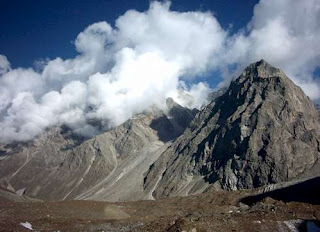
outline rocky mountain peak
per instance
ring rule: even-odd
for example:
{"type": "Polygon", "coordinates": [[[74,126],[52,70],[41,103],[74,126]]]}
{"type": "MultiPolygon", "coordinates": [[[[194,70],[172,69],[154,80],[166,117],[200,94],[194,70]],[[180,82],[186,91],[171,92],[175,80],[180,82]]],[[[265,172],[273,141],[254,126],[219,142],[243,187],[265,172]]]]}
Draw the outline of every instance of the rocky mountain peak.
{"type": "Polygon", "coordinates": [[[233,101],[237,99],[236,103],[240,104],[240,105],[253,102],[258,103],[258,102],[266,104],[268,102],[276,105],[285,103],[287,108],[289,105],[294,111],[303,112],[306,114],[311,113],[313,118],[315,111],[305,112],[305,107],[315,109],[313,102],[304,94],[301,88],[296,85],[288,78],[284,72],[279,69],[272,66],[264,60],[262,60],[251,64],[246,68],[238,78],[231,83],[227,91],[228,92],[224,98],[229,98],[233,101]]]}
{"type": "Polygon", "coordinates": [[[197,115],[183,135],[178,138],[172,145],[152,167],[146,177],[145,185],[147,189],[152,183],[152,178],[160,178],[154,192],[154,196],[190,194],[205,191],[210,188],[237,189],[252,188],[299,178],[312,170],[319,161],[320,155],[320,127],[317,114],[314,105],[301,89],[297,86],[280,70],[262,60],[248,66],[238,78],[231,83],[227,91],[211,103],[197,115]]]}
{"type": "Polygon", "coordinates": [[[244,76],[258,78],[269,78],[277,76],[283,76],[284,74],[281,70],[272,66],[264,60],[263,59],[259,61],[251,64],[243,71],[244,76]]]}
{"type": "Polygon", "coordinates": [[[180,105],[178,104],[170,97],[166,99],[166,104],[169,109],[173,109],[171,108],[175,107],[180,105]]]}
{"type": "Polygon", "coordinates": [[[0,187],[18,190],[24,189],[24,193],[28,196],[46,199],[83,199],[116,201],[125,200],[150,199],[175,195],[189,195],[216,189],[234,190],[264,186],[270,184],[289,181],[320,174],[320,126],[314,105],[301,89],[297,86],[280,70],[262,60],[248,66],[238,78],[231,82],[230,86],[210,95],[211,103],[198,112],[182,107],[171,99],[166,100],[166,109],[155,106],[143,113],[136,115],[124,123],[90,139],[75,136],[69,128],[63,127],[52,128],[32,142],[25,144],[0,145],[0,187]]]}

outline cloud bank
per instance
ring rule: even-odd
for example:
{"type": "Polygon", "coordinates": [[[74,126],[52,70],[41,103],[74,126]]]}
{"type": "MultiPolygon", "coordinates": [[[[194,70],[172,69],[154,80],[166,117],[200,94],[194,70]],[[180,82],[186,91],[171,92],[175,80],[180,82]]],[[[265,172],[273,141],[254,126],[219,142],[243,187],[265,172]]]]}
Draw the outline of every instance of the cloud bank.
{"type": "Polygon", "coordinates": [[[272,64],[280,68],[298,85],[304,90],[307,95],[313,99],[320,99],[320,89],[319,80],[315,79],[314,72],[320,65],[320,45],[319,41],[320,35],[320,2],[317,0],[307,0],[309,1],[299,0],[294,1],[288,0],[262,0],[254,7],[254,15],[246,30],[240,32],[232,36],[229,39],[226,51],[227,51],[225,59],[227,63],[233,63],[237,64],[237,72],[249,63],[263,58],[272,64]]]}
{"type": "MultiPolygon", "coordinates": [[[[262,58],[284,70],[312,99],[320,98],[319,83],[313,73],[320,64],[320,46],[318,40],[320,36],[320,6],[319,1],[262,0],[255,8],[253,18],[243,30],[235,33],[223,29],[211,12],[179,12],[171,11],[169,2],[152,2],[149,9],[143,13],[131,9],[117,19],[114,28],[106,22],[93,23],[79,34],[75,41],[75,47],[79,55],[71,59],[57,59],[39,62],[36,72],[33,68],[26,69],[22,68],[11,69],[6,56],[0,55],[0,142],[23,141],[30,140],[51,126],[65,124],[77,133],[87,136],[93,136],[101,131],[120,124],[134,115],[147,109],[152,105],[164,106],[165,98],[172,97],[180,104],[198,108],[206,102],[206,96],[210,90],[209,86],[202,82],[197,83],[197,78],[220,70],[224,79],[220,85],[226,84],[248,64],[262,58]],[[192,96],[193,102],[185,102],[181,96],[181,90],[192,96]],[[195,84],[186,86],[185,81],[190,81],[195,84]]],[[[221,78],[212,76],[210,78],[221,78]]]]}

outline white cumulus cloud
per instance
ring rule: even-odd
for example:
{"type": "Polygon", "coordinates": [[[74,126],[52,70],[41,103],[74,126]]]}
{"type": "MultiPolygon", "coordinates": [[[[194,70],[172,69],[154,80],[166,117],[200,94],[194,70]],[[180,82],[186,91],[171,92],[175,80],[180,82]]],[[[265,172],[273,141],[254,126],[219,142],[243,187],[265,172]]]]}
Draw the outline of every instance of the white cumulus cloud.
{"type": "Polygon", "coordinates": [[[35,68],[20,68],[12,69],[5,55],[0,55],[0,142],[23,141],[29,140],[43,132],[46,128],[56,125],[66,124],[77,133],[88,136],[92,136],[101,131],[120,124],[134,115],[147,109],[153,105],[163,106],[166,98],[171,97],[182,105],[200,108],[206,101],[206,97],[211,90],[207,83],[197,82],[197,77],[220,78],[208,75],[220,71],[224,79],[220,85],[226,84],[251,62],[263,59],[282,69],[313,99],[320,99],[319,82],[314,76],[314,72],[320,65],[320,4],[318,0],[261,0],[254,8],[253,17],[246,27],[236,32],[225,31],[211,12],[177,12],[170,10],[170,2],[151,2],[148,10],[144,12],[130,10],[116,20],[114,28],[106,22],[97,22],[89,26],[75,38],[75,48],[78,53],[76,57],[64,60],[58,57],[52,60],[45,59],[38,62],[35,68]],[[187,87],[187,82],[192,84],[187,87]]]}
{"type": "Polygon", "coordinates": [[[204,84],[197,84],[188,88],[183,84],[183,79],[191,78],[196,75],[201,75],[214,67],[215,55],[221,52],[227,33],[223,31],[216,19],[210,13],[196,12],[175,12],[170,10],[170,3],[153,2],[145,13],[130,10],[118,18],[113,29],[107,22],[100,22],[92,24],[79,34],[75,41],[75,47],[80,54],[74,58],[64,60],[59,57],[53,60],[41,60],[41,71],[20,68],[11,70],[5,56],[1,56],[1,99],[0,141],[4,142],[28,140],[39,134],[48,127],[61,124],[66,124],[76,132],[84,135],[91,136],[104,129],[121,124],[135,114],[143,111],[154,105],[163,106],[166,98],[170,97],[178,98],[177,92],[182,90],[195,98],[192,107],[199,107],[206,101],[206,97],[209,87],[204,84]]]}
{"type": "Polygon", "coordinates": [[[237,72],[250,63],[263,58],[272,64],[282,69],[297,84],[313,99],[320,99],[320,89],[319,80],[315,79],[313,73],[320,64],[320,45],[319,41],[320,35],[320,2],[317,0],[297,0],[293,1],[289,0],[261,0],[254,8],[254,15],[246,30],[240,32],[229,38],[228,45],[226,48],[226,55],[224,59],[227,64],[237,64],[237,72]]]}

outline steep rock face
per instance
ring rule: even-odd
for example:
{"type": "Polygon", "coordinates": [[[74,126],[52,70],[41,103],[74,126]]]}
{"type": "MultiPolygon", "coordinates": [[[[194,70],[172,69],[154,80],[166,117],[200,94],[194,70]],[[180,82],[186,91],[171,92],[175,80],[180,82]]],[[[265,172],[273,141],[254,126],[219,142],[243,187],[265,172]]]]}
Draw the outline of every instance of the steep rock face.
{"type": "Polygon", "coordinates": [[[48,200],[81,199],[86,199],[116,201],[149,199],[153,197],[143,189],[143,174],[167,147],[173,139],[182,134],[184,130],[194,116],[193,112],[175,103],[169,99],[167,103],[168,107],[168,113],[155,108],[147,112],[137,115],[123,124],[91,139],[87,140],[75,136],[68,128],[62,127],[52,128],[32,142],[15,144],[1,145],[0,150],[0,186],[15,191],[24,191],[27,196],[48,200]],[[166,132],[159,130],[162,128],[171,128],[166,132]]]}
{"type": "Polygon", "coordinates": [[[319,169],[314,168],[319,165],[320,149],[320,128],[317,112],[313,104],[298,86],[293,83],[282,71],[271,66],[262,60],[247,67],[239,77],[231,83],[226,93],[219,97],[198,114],[186,130],[150,168],[146,175],[144,185],[146,191],[151,191],[156,198],[171,195],[187,195],[206,191],[211,188],[232,190],[259,187],[269,184],[296,179],[302,176],[320,173],[319,169]]]}
{"type": "Polygon", "coordinates": [[[316,105],[315,103],[315,107],[318,112],[318,117],[320,122],[320,105],[318,102],[316,105]]]}

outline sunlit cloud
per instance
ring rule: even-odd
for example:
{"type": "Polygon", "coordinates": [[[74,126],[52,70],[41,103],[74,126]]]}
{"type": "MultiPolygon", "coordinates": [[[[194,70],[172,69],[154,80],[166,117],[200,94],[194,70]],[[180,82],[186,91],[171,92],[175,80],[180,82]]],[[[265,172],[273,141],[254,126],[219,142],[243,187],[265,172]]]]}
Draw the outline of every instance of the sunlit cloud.
{"type": "Polygon", "coordinates": [[[114,28],[106,22],[97,22],[89,26],[75,38],[75,46],[78,56],[68,59],[57,58],[52,60],[44,59],[36,63],[36,67],[27,69],[22,68],[12,69],[5,55],[0,55],[0,142],[21,141],[29,140],[40,134],[48,127],[65,124],[81,135],[92,136],[122,123],[136,114],[148,109],[153,105],[164,108],[166,98],[171,97],[181,105],[191,108],[198,108],[207,103],[207,96],[214,87],[202,82],[198,82],[197,78],[207,76],[221,81],[220,86],[228,84],[231,79],[239,74],[242,69],[250,63],[263,58],[272,64],[283,69],[312,99],[320,98],[319,83],[313,76],[314,70],[320,66],[320,10],[319,1],[262,0],[255,6],[253,18],[246,27],[236,33],[223,29],[211,12],[176,12],[170,10],[170,2],[151,2],[148,10],[144,12],[130,10],[116,20],[114,28]],[[209,75],[220,72],[222,76],[209,75]]]}

